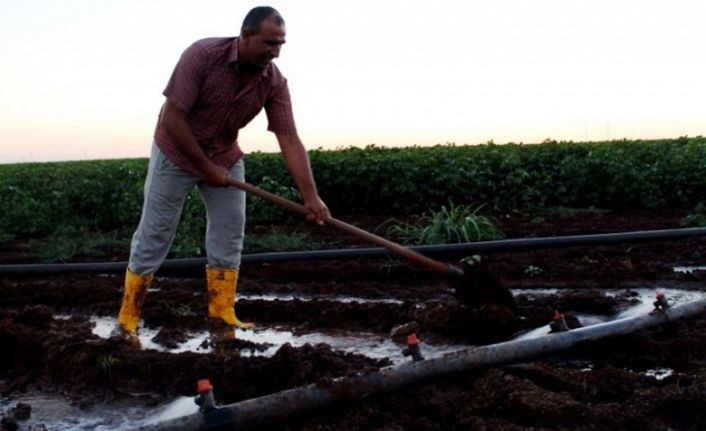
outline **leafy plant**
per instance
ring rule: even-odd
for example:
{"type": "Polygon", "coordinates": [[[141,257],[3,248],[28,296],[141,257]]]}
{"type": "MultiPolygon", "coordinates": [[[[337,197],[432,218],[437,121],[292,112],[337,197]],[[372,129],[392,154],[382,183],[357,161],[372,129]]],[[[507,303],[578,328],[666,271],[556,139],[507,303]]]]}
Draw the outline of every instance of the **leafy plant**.
{"type": "Polygon", "coordinates": [[[534,224],[540,224],[545,222],[546,221],[545,217],[540,216],[536,216],[531,219],[531,223],[534,224]]]}
{"type": "Polygon", "coordinates": [[[706,204],[703,202],[699,202],[696,206],[693,213],[691,213],[684,217],[680,223],[682,227],[706,227],[706,204]]]}
{"type": "Polygon", "coordinates": [[[484,205],[477,205],[475,208],[467,205],[455,205],[450,202],[448,208],[443,205],[439,211],[431,211],[429,215],[423,215],[413,224],[394,225],[387,231],[390,235],[401,237],[406,244],[444,244],[490,240],[504,237],[503,233],[496,227],[490,218],[479,214],[484,205]]]}
{"type": "Polygon", "coordinates": [[[544,272],[542,268],[534,265],[530,265],[526,267],[524,271],[525,275],[529,276],[530,277],[535,277],[540,275],[544,272]]]}
{"type": "Polygon", "coordinates": [[[185,304],[181,303],[177,304],[170,302],[165,305],[170,311],[173,315],[182,317],[189,316],[193,314],[193,312],[189,304],[185,304]]]}
{"type": "Polygon", "coordinates": [[[108,354],[109,355],[101,355],[98,359],[98,361],[100,368],[106,377],[110,379],[112,372],[113,367],[121,361],[119,359],[113,356],[108,354]]]}
{"type": "MultiPolygon", "coordinates": [[[[253,223],[265,223],[283,219],[287,220],[292,213],[274,204],[252,195],[247,195],[247,202],[248,220],[253,223]]],[[[259,183],[258,187],[292,201],[299,201],[299,194],[297,189],[290,185],[285,184],[270,176],[263,176],[259,183]]]]}

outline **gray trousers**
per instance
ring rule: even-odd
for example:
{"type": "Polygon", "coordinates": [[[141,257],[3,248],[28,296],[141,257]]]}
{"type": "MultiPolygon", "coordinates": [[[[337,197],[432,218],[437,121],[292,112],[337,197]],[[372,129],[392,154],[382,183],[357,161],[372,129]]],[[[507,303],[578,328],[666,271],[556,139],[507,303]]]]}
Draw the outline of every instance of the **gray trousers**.
{"type": "MultiPolygon", "coordinates": [[[[141,275],[155,273],[166,257],[174,239],[186,195],[195,184],[206,207],[207,217],[207,225],[205,243],[208,265],[221,268],[239,268],[243,244],[245,221],[245,192],[231,187],[213,187],[204,182],[201,177],[184,170],[167,159],[154,142],[153,144],[144,190],[144,200],[141,219],[132,239],[128,268],[131,272],[141,275]]],[[[230,176],[241,181],[244,179],[244,163],[241,158],[230,170],[230,176]]]]}

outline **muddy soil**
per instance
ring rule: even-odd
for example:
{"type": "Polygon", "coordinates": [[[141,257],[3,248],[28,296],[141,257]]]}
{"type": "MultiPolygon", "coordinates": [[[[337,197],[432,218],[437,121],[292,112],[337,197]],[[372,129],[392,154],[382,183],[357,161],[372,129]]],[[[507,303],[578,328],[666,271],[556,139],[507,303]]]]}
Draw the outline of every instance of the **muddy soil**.
{"type": "MultiPolygon", "coordinates": [[[[386,337],[396,324],[418,321],[421,339],[475,345],[503,341],[549,322],[558,308],[569,318],[581,314],[613,315],[636,299],[635,288],[706,291],[706,271],[674,272],[674,266],[706,266],[706,238],[483,255],[483,263],[509,287],[516,290],[517,315],[492,305],[470,310],[454,297],[454,282],[394,258],[278,263],[243,266],[238,294],[316,296],[314,300],[284,300],[239,299],[236,309],[239,318],[264,326],[283,327],[296,331],[336,331],[376,333],[386,337]],[[557,288],[556,294],[533,296],[527,291],[557,288]],[[391,299],[398,301],[336,301],[347,296],[372,300],[391,299]],[[607,290],[623,292],[614,296],[604,295],[607,290]]],[[[485,368],[416,383],[391,393],[379,394],[293,417],[266,429],[293,430],[543,430],[665,429],[688,430],[706,429],[706,319],[697,319],[651,330],[589,343],[563,353],[517,364],[485,368]],[[659,379],[649,370],[670,369],[672,374],[659,379]]],[[[389,360],[342,352],[323,344],[294,347],[285,343],[271,358],[248,354],[269,347],[264,343],[241,340],[220,340],[209,353],[146,350],[116,338],[102,338],[94,334],[91,316],[115,316],[121,299],[121,275],[66,274],[51,276],[3,276],[0,285],[0,395],[11,401],[3,407],[0,429],[20,429],[33,407],[10,400],[33,390],[59,393],[78,406],[129,399],[150,407],[180,396],[194,396],[198,379],[210,378],[218,404],[228,404],[312,383],[324,384],[334,378],[373,371],[391,364],[389,360]]],[[[208,329],[204,278],[181,278],[158,276],[143,308],[144,327],[160,330],[153,341],[169,349],[188,338],[187,332],[208,329]]],[[[516,216],[499,217],[498,223],[509,238],[675,228],[686,213],[677,209],[535,219],[516,216]]],[[[17,242],[0,246],[0,263],[31,262],[17,242]]],[[[311,229],[312,234],[345,246],[369,246],[326,230],[311,229]]],[[[339,217],[370,230],[379,229],[385,217],[339,217]]]]}

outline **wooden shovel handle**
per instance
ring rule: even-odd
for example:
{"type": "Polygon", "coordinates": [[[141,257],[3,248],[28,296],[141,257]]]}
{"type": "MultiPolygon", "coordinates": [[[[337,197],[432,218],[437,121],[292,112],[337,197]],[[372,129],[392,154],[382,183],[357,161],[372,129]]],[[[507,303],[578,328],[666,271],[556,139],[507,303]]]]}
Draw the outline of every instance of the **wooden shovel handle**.
{"type": "MultiPolygon", "coordinates": [[[[323,221],[327,224],[354,236],[380,246],[413,262],[436,272],[448,275],[455,272],[449,265],[423,255],[401,245],[376,235],[332,217],[328,217],[323,221]]],[[[285,208],[303,215],[307,215],[312,212],[304,206],[259,188],[255,186],[227,176],[227,181],[229,185],[253,194],[261,198],[285,208]]]]}

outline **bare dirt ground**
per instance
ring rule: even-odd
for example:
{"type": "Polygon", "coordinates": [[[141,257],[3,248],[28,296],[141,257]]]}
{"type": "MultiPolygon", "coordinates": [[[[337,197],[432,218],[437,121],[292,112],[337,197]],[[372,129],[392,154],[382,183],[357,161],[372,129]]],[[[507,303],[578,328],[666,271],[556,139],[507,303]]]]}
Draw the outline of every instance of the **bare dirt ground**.
{"type": "MultiPolygon", "coordinates": [[[[304,301],[239,300],[236,310],[240,318],[264,325],[283,326],[298,330],[344,330],[387,334],[393,326],[415,320],[421,325],[420,338],[478,345],[508,340],[517,334],[548,323],[557,307],[567,314],[588,313],[611,315],[634,299],[633,288],[705,290],[706,271],[674,272],[673,266],[706,265],[706,238],[560,249],[485,255],[484,262],[510,289],[568,288],[572,290],[538,297],[517,294],[518,312],[515,317],[493,307],[470,311],[454,298],[451,281],[395,258],[279,263],[243,266],[239,294],[317,295],[318,300],[304,301]],[[396,302],[334,301],[340,296],[400,300],[396,302]],[[615,297],[602,294],[608,289],[626,292],[615,297]]],[[[417,383],[398,390],[299,415],[267,428],[282,430],[603,430],[607,429],[676,430],[706,429],[706,320],[699,319],[586,344],[567,352],[518,364],[484,368],[417,383]],[[660,368],[671,369],[673,374],[659,380],[645,371],[660,368]]],[[[2,276],[0,284],[0,396],[9,397],[35,390],[59,392],[77,406],[129,398],[151,406],[179,396],[194,396],[196,381],[207,377],[214,384],[217,403],[228,404],[290,388],[389,366],[390,361],[342,352],[325,345],[283,346],[271,357],[249,356],[243,352],[266,348],[259,343],[237,339],[219,344],[211,353],[173,353],[141,349],[122,340],[100,338],[92,332],[91,316],[116,316],[123,282],[120,275],[69,274],[49,276],[2,276]]],[[[160,329],[154,341],[168,348],[184,340],[188,331],[206,328],[207,301],[203,278],[158,277],[147,299],[143,314],[145,327],[160,329]]],[[[602,233],[679,227],[683,210],[659,210],[538,219],[504,216],[497,221],[508,238],[602,233]]],[[[22,429],[22,418],[32,406],[14,406],[5,411],[0,429],[22,429]]],[[[28,262],[21,243],[0,245],[0,264],[28,262]]],[[[375,229],[384,217],[340,217],[364,228],[375,229]]],[[[328,231],[311,230],[320,237],[338,239],[342,246],[368,246],[328,231]]]]}

